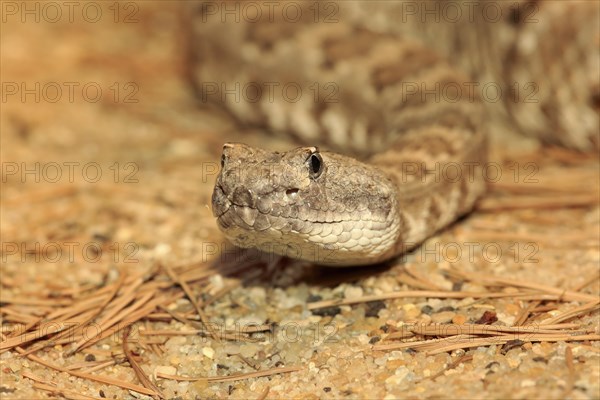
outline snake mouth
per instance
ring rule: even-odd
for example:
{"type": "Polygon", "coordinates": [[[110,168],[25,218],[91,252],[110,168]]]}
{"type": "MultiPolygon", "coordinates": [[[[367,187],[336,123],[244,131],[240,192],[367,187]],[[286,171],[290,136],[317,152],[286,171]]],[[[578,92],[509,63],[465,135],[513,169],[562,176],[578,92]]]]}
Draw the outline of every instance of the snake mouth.
{"type": "Polygon", "coordinates": [[[225,233],[235,228],[247,231],[264,231],[272,227],[272,222],[269,215],[261,213],[258,209],[246,206],[231,203],[221,208],[219,212],[216,215],[218,224],[225,233]]]}
{"type": "Polygon", "coordinates": [[[227,199],[222,199],[218,202],[213,202],[213,213],[217,220],[217,224],[224,233],[231,235],[236,236],[244,232],[255,232],[259,233],[269,230],[274,230],[283,233],[294,231],[301,233],[305,233],[311,230],[311,225],[315,224],[322,225],[329,225],[324,221],[316,221],[283,215],[277,215],[268,213],[264,213],[257,209],[249,206],[236,204],[227,199]]]}
{"type": "Polygon", "coordinates": [[[290,209],[285,207],[275,210],[270,209],[266,212],[257,207],[246,204],[240,204],[233,201],[226,195],[221,185],[217,184],[214,189],[212,199],[212,210],[214,215],[221,230],[227,233],[235,229],[246,231],[263,231],[272,229],[283,232],[287,232],[294,231],[302,233],[306,233],[311,230],[310,225],[318,225],[322,226],[346,222],[358,222],[366,216],[358,214],[354,216],[344,215],[340,215],[336,217],[326,216],[320,219],[318,214],[313,214],[311,218],[307,216],[304,218],[299,216],[300,212],[290,212],[290,209]]]}

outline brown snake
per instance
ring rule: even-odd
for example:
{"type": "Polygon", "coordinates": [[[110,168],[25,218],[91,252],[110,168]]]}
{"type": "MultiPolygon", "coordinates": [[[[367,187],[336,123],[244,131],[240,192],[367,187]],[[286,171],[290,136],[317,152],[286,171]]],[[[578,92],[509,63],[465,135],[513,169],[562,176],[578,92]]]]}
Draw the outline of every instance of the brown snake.
{"type": "MultiPolygon", "coordinates": [[[[337,8],[341,18],[334,24],[315,23],[309,2],[303,4],[304,17],[291,24],[282,17],[271,21],[223,23],[223,17],[206,7],[195,30],[198,37],[196,79],[204,100],[214,100],[224,105],[239,122],[288,134],[304,143],[321,145],[352,155],[348,156],[314,147],[301,147],[285,152],[271,152],[238,143],[228,143],[223,146],[222,167],[216,183],[211,204],[220,228],[234,244],[328,265],[367,265],[387,260],[412,248],[472,209],[485,190],[486,139],[490,126],[483,121],[507,114],[514,129],[535,136],[546,131],[543,118],[531,130],[511,104],[505,103],[499,113],[488,103],[469,75],[489,76],[499,67],[488,69],[472,60],[466,67],[462,61],[450,63],[430,47],[400,31],[409,28],[393,29],[362,21],[354,1],[337,8]],[[469,74],[458,73],[460,63],[469,74]],[[292,87],[301,96],[289,95],[292,87]]],[[[569,125],[558,117],[549,122],[558,136],[548,140],[570,146],[597,146],[589,128],[599,115],[581,108],[581,116],[587,119],[575,139],[563,133],[569,125]]],[[[476,28],[463,37],[461,52],[478,51],[479,60],[493,58],[480,48],[485,39],[470,46],[479,33],[485,38],[486,28],[476,28]]],[[[581,65],[585,72],[598,61],[595,52],[581,65]]],[[[497,46],[496,52],[521,56],[510,47],[497,46]]],[[[545,108],[565,100],[549,97],[542,104],[545,108]]],[[[391,6],[378,4],[374,13],[391,6]]],[[[512,63],[501,71],[516,70],[512,63]]]]}

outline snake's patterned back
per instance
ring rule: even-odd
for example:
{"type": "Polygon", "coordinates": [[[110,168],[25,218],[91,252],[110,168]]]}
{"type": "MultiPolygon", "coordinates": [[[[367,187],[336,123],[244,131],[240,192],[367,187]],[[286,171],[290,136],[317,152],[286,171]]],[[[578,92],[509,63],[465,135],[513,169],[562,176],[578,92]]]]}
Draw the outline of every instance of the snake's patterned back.
{"type": "MultiPolygon", "coordinates": [[[[409,96],[430,105],[428,112],[438,113],[436,105],[458,97],[461,105],[472,96],[482,98],[486,113],[486,130],[501,139],[507,133],[518,133],[575,149],[588,150],[599,147],[600,70],[599,3],[595,1],[452,1],[399,1],[296,2],[268,4],[254,1],[251,6],[233,2],[207,2],[194,10],[193,26],[194,34],[195,79],[204,99],[222,101],[240,121],[294,134],[304,142],[323,142],[349,146],[355,150],[378,150],[384,146],[390,122],[382,120],[382,108],[396,107],[409,96]],[[454,69],[445,69],[440,56],[465,76],[437,76],[443,82],[462,82],[460,94],[451,86],[433,90],[420,72],[435,67],[439,74],[454,74],[454,69]],[[389,91],[389,83],[403,80],[402,96],[398,96],[398,88],[389,91]],[[423,97],[428,97],[442,96],[435,103],[423,97]],[[301,96],[296,95],[300,84],[301,96]]],[[[415,121],[399,116],[397,130],[410,129],[415,121]]]]}
{"type": "Polygon", "coordinates": [[[419,243],[473,208],[485,189],[483,173],[489,134],[499,138],[515,132],[582,150],[598,147],[598,74],[598,2],[403,2],[286,2],[281,9],[260,10],[261,3],[206,3],[194,21],[196,50],[195,78],[204,101],[214,100],[226,107],[239,122],[285,133],[310,146],[319,145],[366,159],[367,164],[331,153],[321,153],[324,165],[332,167],[323,177],[311,178],[305,163],[306,155],[320,152],[315,148],[280,154],[233,144],[226,145],[223,156],[225,161],[214,190],[213,209],[222,230],[235,244],[271,251],[273,242],[284,249],[293,243],[303,250],[301,258],[328,264],[365,265],[394,257],[419,243]],[[337,250],[330,261],[310,256],[331,245],[337,250]],[[299,181],[285,173],[290,169],[299,171],[299,181]],[[259,212],[258,204],[267,201],[270,206],[259,212]],[[457,166],[455,177],[448,172],[457,166]],[[358,213],[351,204],[360,204],[358,213]]]}

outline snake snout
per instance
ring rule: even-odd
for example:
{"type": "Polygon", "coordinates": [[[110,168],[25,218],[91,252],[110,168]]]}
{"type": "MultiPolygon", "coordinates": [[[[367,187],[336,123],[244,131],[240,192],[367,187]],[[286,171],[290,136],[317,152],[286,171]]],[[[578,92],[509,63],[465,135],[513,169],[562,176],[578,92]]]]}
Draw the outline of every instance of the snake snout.
{"type": "Polygon", "coordinates": [[[252,190],[249,189],[243,186],[235,188],[232,194],[232,198],[231,199],[233,204],[235,204],[239,206],[243,206],[255,208],[256,206],[256,198],[253,194],[252,190]]]}
{"type": "Polygon", "coordinates": [[[216,184],[213,191],[212,198],[212,202],[211,200],[212,206],[213,214],[218,217],[222,215],[229,209],[230,203],[225,194],[221,185],[216,184]]]}

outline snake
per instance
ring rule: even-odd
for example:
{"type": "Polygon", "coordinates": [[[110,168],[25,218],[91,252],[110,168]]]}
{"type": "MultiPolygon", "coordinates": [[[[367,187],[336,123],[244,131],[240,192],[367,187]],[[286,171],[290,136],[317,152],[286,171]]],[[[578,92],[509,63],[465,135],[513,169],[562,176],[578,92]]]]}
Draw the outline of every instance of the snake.
{"type": "MultiPolygon", "coordinates": [[[[529,65],[538,55],[523,51],[521,41],[545,38],[549,27],[564,24],[559,14],[569,5],[556,6],[553,1],[536,10],[546,24],[533,27],[515,19],[523,19],[527,9],[513,7],[538,4],[531,2],[517,2],[502,6],[512,20],[490,27],[490,23],[442,24],[431,35],[418,22],[397,28],[390,9],[407,2],[382,2],[365,12],[364,2],[322,3],[299,3],[304,16],[291,23],[288,17],[276,15],[268,21],[243,20],[227,23],[226,18],[213,8],[201,8],[193,32],[196,36],[194,81],[201,100],[218,104],[243,126],[260,127],[297,141],[302,145],[286,151],[273,151],[237,142],[224,143],[220,168],[212,195],[212,210],[221,231],[234,245],[329,266],[364,266],[388,261],[414,248],[473,209],[488,188],[485,175],[491,132],[500,125],[544,141],[577,148],[598,146],[594,124],[598,122],[597,89],[588,72],[598,64],[598,51],[585,43],[578,34],[588,35],[597,22],[593,19],[559,45],[541,50],[546,60],[552,55],[550,70],[560,70],[565,63],[585,93],[568,90],[548,77],[532,76],[531,80],[542,99],[534,106],[543,109],[541,114],[525,102],[517,107],[514,98],[496,105],[476,85],[491,76],[499,87],[512,87],[511,74],[522,73],[521,64],[529,65]],[[338,5],[336,23],[315,22],[314,6],[338,5]],[[560,52],[583,48],[577,63],[560,59],[560,52]],[[490,39],[491,28],[514,36],[499,45],[490,39]],[[572,103],[578,105],[580,118],[573,122],[561,113],[571,111],[572,103]]],[[[598,8],[589,1],[573,9],[582,16],[590,15],[589,7],[598,8]]],[[[243,3],[231,2],[228,10],[242,10],[243,3]]]]}

